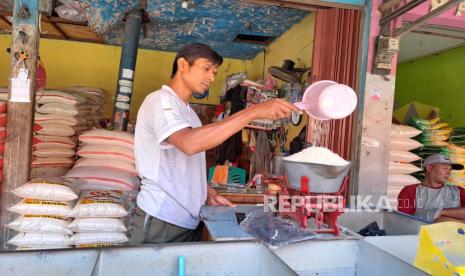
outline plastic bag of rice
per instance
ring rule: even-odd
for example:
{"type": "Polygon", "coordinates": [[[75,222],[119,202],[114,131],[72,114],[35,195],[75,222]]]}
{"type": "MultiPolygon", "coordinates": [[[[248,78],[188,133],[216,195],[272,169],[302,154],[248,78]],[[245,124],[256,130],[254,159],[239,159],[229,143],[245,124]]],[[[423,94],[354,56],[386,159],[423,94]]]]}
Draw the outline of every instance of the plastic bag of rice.
{"type": "Polygon", "coordinates": [[[23,215],[43,215],[56,216],[67,217],[71,211],[71,207],[69,202],[61,201],[41,200],[35,199],[29,199],[27,198],[22,200],[16,204],[8,208],[9,211],[23,215]]]}
{"type": "Polygon", "coordinates": [[[122,220],[118,218],[77,218],[67,227],[74,232],[126,232],[127,230],[122,220]]]}
{"type": "Polygon", "coordinates": [[[43,200],[66,201],[71,201],[77,199],[78,195],[74,191],[78,180],[71,180],[63,178],[36,178],[17,188],[12,191],[12,193],[20,197],[25,198],[30,198],[43,200]]]}
{"type": "Polygon", "coordinates": [[[37,215],[22,215],[6,226],[18,232],[33,232],[42,233],[61,234],[65,234],[70,235],[73,233],[68,227],[70,220],[64,217],[53,216],[37,215]]]}
{"type": "Polygon", "coordinates": [[[73,209],[69,214],[69,216],[77,218],[90,217],[99,218],[106,217],[115,218],[119,218],[124,217],[128,215],[128,211],[124,208],[123,203],[124,199],[122,191],[108,190],[84,190],[81,195],[76,205],[73,209]]]}
{"type": "Polygon", "coordinates": [[[129,241],[127,237],[124,233],[110,232],[103,232],[101,233],[77,233],[73,235],[70,239],[71,243],[76,246],[81,247],[84,245],[91,245],[106,244],[110,245],[119,244],[125,243],[129,241]]]}
{"type": "Polygon", "coordinates": [[[59,234],[37,233],[19,233],[7,242],[7,244],[11,244],[20,247],[52,247],[56,248],[61,247],[68,247],[70,244],[70,238],[66,235],[59,234]]]}
{"type": "Polygon", "coordinates": [[[284,160],[296,162],[308,163],[319,164],[331,165],[336,166],[346,166],[349,162],[345,160],[335,153],[326,148],[322,147],[318,147],[312,146],[294,154],[284,158],[284,160]]]}

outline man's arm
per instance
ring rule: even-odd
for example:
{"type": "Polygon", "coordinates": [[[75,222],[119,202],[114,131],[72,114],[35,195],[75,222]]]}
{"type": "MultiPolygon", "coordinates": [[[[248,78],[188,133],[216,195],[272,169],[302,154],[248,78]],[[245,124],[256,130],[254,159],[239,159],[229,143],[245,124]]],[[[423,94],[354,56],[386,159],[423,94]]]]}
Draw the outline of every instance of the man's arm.
{"type": "Polygon", "coordinates": [[[458,208],[446,208],[442,210],[439,216],[439,218],[442,217],[448,217],[460,220],[465,220],[465,207],[462,207],[458,208]]]}
{"type": "Polygon", "coordinates": [[[281,99],[274,99],[237,112],[223,121],[210,124],[197,128],[186,128],[173,133],[168,139],[169,143],[185,153],[187,155],[191,155],[216,147],[234,134],[239,131],[252,121],[256,119],[276,119],[289,117],[292,111],[299,111],[295,106],[281,99]]]}

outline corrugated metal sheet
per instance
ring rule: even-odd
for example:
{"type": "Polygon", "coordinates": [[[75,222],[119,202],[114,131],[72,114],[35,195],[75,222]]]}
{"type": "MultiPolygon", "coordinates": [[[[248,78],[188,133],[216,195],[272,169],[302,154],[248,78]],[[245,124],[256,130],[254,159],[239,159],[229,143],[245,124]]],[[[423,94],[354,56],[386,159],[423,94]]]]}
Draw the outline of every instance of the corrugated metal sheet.
{"type": "MultiPolygon", "coordinates": [[[[362,14],[360,11],[332,8],[330,9],[318,10],[316,18],[315,41],[313,54],[312,77],[312,82],[320,80],[332,80],[349,86],[356,90],[357,84],[357,77],[358,59],[360,43],[360,35],[362,20],[362,14]]],[[[337,153],[345,159],[351,160],[353,135],[355,121],[356,111],[350,116],[340,120],[323,121],[311,120],[309,124],[307,135],[307,141],[317,146],[323,146],[328,148],[337,153]]]]}

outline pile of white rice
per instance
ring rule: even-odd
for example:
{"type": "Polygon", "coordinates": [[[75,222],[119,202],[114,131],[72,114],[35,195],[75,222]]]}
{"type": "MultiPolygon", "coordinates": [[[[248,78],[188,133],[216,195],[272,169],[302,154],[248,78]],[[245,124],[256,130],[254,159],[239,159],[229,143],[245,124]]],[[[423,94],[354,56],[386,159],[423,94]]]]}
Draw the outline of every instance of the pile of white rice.
{"type": "Polygon", "coordinates": [[[337,166],[344,166],[349,164],[349,162],[345,160],[338,155],[334,153],[328,149],[323,147],[316,147],[312,146],[305,149],[299,152],[284,158],[284,160],[296,162],[308,163],[328,165],[337,166]]]}

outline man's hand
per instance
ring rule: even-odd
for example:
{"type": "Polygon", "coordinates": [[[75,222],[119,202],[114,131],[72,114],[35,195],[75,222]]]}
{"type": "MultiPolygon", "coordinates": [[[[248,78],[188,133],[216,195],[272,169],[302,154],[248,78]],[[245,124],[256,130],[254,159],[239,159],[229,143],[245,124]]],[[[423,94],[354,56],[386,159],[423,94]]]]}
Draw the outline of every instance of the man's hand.
{"type": "Polygon", "coordinates": [[[223,196],[219,194],[216,194],[216,195],[209,197],[208,196],[207,203],[208,205],[215,206],[225,206],[236,207],[237,205],[233,203],[229,200],[223,196]]]}
{"type": "Polygon", "coordinates": [[[276,99],[270,100],[256,105],[250,108],[254,112],[257,119],[270,119],[272,120],[284,118],[290,118],[292,111],[301,112],[297,107],[285,100],[276,98],[276,99]]]}
{"type": "Polygon", "coordinates": [[[226,198],[219,194],[218,193],[216,190],[209,185],[208,184],[207,197],[207,205],[216,206],[226,206],[235,207],[238,205],[234,204],[226,198]]]}

